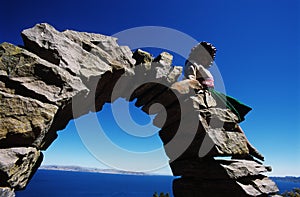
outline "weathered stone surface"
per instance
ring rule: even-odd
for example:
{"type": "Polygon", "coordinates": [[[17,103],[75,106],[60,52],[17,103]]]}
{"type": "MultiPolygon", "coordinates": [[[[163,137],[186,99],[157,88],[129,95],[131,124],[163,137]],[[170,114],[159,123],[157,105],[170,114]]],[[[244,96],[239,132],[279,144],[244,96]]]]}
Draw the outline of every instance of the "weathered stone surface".
{"type": "Polygon", "coordinates": [[[15,197],[15,193],[14,192],[11,188],[7,187],[0,187],[0,196],[3,197],[15,197]]]}
{"type": "Polygon", "coordinates": [[[267,167],[259,163],[254,161],[244,160],[232,160],[228,161],[224,160],[225,161],[220,160],[216,161],[225,169],[229,177],[233,179],[236,179],[248,176],[253,176],[270,171],[271,170],[267,167]]]}
{"type": "Polygon", "coordinates": [[[100,76],[107,71],[112,71],[113,67],[109,65],[105,62],[96,56],[83,49],[83,47],[69,39],[66,35],[56,30],[51,26],[47,24],[43,23],[44,24],[38,24],[34,27],[23,31],[22,35],[25,46],[25,48],[35,53],[42,58],[50,62],[63,68],[71,74],[74,75],[79,76],[84,82],[89,81],[90,78],[94,76],[100,76]]]}
{"type": "Polygon", "coordinates": [[[171,164],[174,175],[183,175],[181,179],[177,179],[175,185],[172,187],[178,187],[178,192],[191,192],[196,194],[191,196],[203,195],[216,196],[257,196],[269,194],[274,194],[279,191],[274,182],[260,174],[267,172],[268,168],[254,161],[240,160],[209,160],[205,159],[203,160],[197,160],[193,161],[189,160],[181,161],[176,161],[171,164]],[[193,188],[193,185],[197,185],[198,186],[193,188]],[[220,183],[220,185],[215,183],[220,183]]]}
{"type": "Polygon", "coordinates": [[[216,102],[209,91],[199,91],[196,95],[191,97],[192,100],[193,98],[194,104],[194,108],[197,109],[204,109],[214,107],[216,107],[216,102]]]}
{"type": "Polygon", "coordinates": [[[216,160],[208,159],[210,160],[204,159],[205,160],[198,159],[200,160],[188,160],[176,161],[170,164],[172,167],[174,175],[183,175],[186,177],[192,177],[196,176],[205,179],[239,179],[245,177],[252,176],[256,176],[269,171],[269,168],[258,163],[254,161],[244,160],[216,160]]]}
{"type": "MultiPolygon", "coordinates": [[[[1,177],[0,186],[18,189],[24,188],[42,159],[42,155],[39,150],[47,148],[57,136],[56,132],[64,128],[72,118],[76,118],[91,111],[99,111],[105,102],[111,102],[120,97],[131,101],[137,99],[135,104],[148,114],[157,114],[153,124],[161,128],[160,136],[165,145],[165,151],[171,161],[176,160],[171,164],[174,174],[183,177],[174,181],[173,187],[175,196],[250,196],[274,194],[277,190],[276,185],[266,177],[261,175],[270,169],[253,160],[253,156],[263,158],[254,147],[248,142],[246,137],[238,125],[238,118],[228,109],[220,108],[208,91],[204,91],[199,81],[192,79],[177,80],[182,73],[182,66],[172,66],[172,55],[164,52],[154,59],[150,53],[138,49],[133,54],[127,46],[118,46],[116,38],[97,34],[67,30],[63,32],[58,31],[48,24],[38,24],[34,27],[23,31],[22,36],[25,45],[23,49],[7,43],[0,44],[0,148],[0,173],[1,177]],[[214,160],[213,156],[231,156],[240,159],[222,160],[214,160]],[[208,146],[209,150],[203,155],[199,154],[203,144],[208,146]],[[172,146],[166,146],[171,140],[176,136],[176,144],[172,146]],[[25,146],[28,148],[9,148],[15,146],[25,146]],[[186,145],[182,151],[182,144],[186,145]]],[[[2,192],[9,192],[6,188],[2,192]]]]}
{"type": "Polygon", "coordinates": [[[228,109],[214,108],[205,108],[207,109],[202,109],[199,111],[201,115],[206,121],[206,122],[210,129],[223,128],[230,131],[234,130],[237,126],[238,117],[228,109]]]}
{"type": "Polygon", "coordinates": [[[167,79],[169,83],[172,83],[177,82],[179,77],[181,76],[183,68],[180,66],[173,66],[175,67],[171,68],[171,72],[168,74],[167,79]]]}
{"type": "Polygon", "coordinates": [[[252,181],[252,182],[255,187],[256,188],[261,192],[264,194],[274,193],[279,192],[279,190],[275,183],[270,179],[268,177],[264,177],[261,179],[258,178],[252,181]]]}
{"type": "Polygon", "coordinates": [[[140,49],[137,49],[133,54],[133,56],[132,56],[136,61],[136,65],[145,64],[147,65],[147,69],[150,69],[151,68],[151,64],[154,59],[152,55],[149,53],[140,49]]]}
{"type": "Polygon", "coordinates": [[[22,189],[26,187],[26,185],[39,166],[41,162],[43,157],[42,153],[35,148],[29,147],[28,148],[24,147],[19,147],[17,148],[0,149],[0,173],[1,177],[0,184],[1,187],[8,187],[18,189],[22,189]]]}
{"type": "Polygon", "coordinates": [[[244,135],[243,133],[232,131],[224,131],[220,129],[208,129],[207,133],[214,143],[217,150],[218,151],[216,156],[227,155],[241,155],[248,154],[249,150],[247,144],[247,140],[244,135]]]}
{"type": "Polygon", "coordinates": [[[26,146],[35,145],[38,147],[45,136],[45,134],[48,130],[57,111],[58,107],[54,105],[40,102],[40,101],[30,98],[11,94],[0,91],[0,96],[1,100],[0,105],[0,147],[26,146]]]}
{"type": "Polygon", "coordinates": [[[116,68],[121,68],[125,67],[130,68],[135,64],[135,60],[132,57],[132,53],[128,46],[119,46],[117,43],[117,38],[112,37],[99,34],[90,33],[84,32],[80,32],[69,30],[67,30],[62,33],[69,39],[78,44],[85,50],[98,57],[105,62],[110,65],[116,68]]]}
{"type": "Polygon", "coordinates": [[[52,64],[25,50],[8,43],[4,43],[0,45],[0,89],[2,97],[0,114],[2,123],[0,127],[0,139],[1,143],[0,147],[25,146],[35,146],[40,147],[45,140],[44,138],[59,108],[63,108],[73,97],[79,94],[86,95],[89,91],[79,78],[70,74],[70,73],[56,65],[52,64]]]}
{"type": "Polygon", "coordinates": [[[238,181],[237,182],[249,196],[257,196],[262,195],[266,196],[268,194],[275,194],[280,191],[279,190],[275,183],[270,179],[267,177],[261,175],[254,178],[250,181],[246,179],[242,179],[238,181]]]}
{"type": "Polygon", "coordinates": [[[249,196],[260,196],[262,193],[252,185],[248,184],[244,184],[237,181],[237,185],[238,183],[243,190],[244,190],[246,195],[249,196]]]}
{"type": "Polygon", "coordinates": [[[157,74],[156,73],[156,78],[159,78],[168,77],[169,74],[171,69],[172,59],[173,61],[173,56],[170,54],[166,52],[162,52],[161,54],[154,59],[152,65],[151,64],[152,69],[155,69],[157,74]]]}
{"type": "Polygon", "coordinates": [[[164,67],[170,68],[172,64],[173,58],[174,57],[170,54],[166,52],[162,52],[161,54],[156,57],[153,61],[155,62],[159,62],[164,67]]]}
{"type": "Polygon", "coordinates": [[[57,105],[62,105],[67,100],[71,98],[80,92],[86,92],[88,91],[79,78],[72,75],[63,69],[40,58],[36,55],[29,52],[24,49],[18,47],[8,43],[2,43],[0,46],[0,73],[2,86],[7,93],[17,94],[39,100],[45,103],[51,103],[57,105]]]}

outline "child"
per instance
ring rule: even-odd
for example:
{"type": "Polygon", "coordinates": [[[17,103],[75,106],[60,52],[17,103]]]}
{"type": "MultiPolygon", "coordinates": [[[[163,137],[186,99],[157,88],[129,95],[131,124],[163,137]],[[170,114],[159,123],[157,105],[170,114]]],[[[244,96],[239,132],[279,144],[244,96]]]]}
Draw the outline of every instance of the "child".
{"type": "Polygon", "coordinates": [[[202,86],[203,90],[208,90],[213,96],[217,103],[218,107],[226,107],[232,111],[239,118],[239,122],[243,121],[245,116],[252,108],[231,97],[219,92],[214,89],[214,79],[208,68],[210,68],[214,61],[216,52],[216,48],[210,43],[206,42],[202,42],[192,48],[191,52],[185,64],[184,71],[186,77],[191,79],[195,79],[199,81],[202,86]]]}
{"type": "MultiPolygon", "coordinates": [[[[198,93],[202,91],[208,91],[213,97],[216,101],[217,107],[226,108],[230,109],[238,118],[240,122],[244,120],[244,117],[252,108],[231,97],[219,92],[214,89],[214,79],[208,68],[210,68],[215,58],[216,52],[216,48],[210,43],[206,42],[202,42],[192,48],[191,52],[189,55],[188,60],[186,60],[184,69],[185,77],[191,79],[198,80],[203,88],[198,93]]],[[[261,160],[264,160],[264,158],[247,140],[247,146],[249,150],[249,154],[250,154],[261,160]]],[[[241,127],[237,124],[236,130],[244,134],[245,135],[241,127]]],[[[249,156],[244,156],[247,158],[249,156]]]]}

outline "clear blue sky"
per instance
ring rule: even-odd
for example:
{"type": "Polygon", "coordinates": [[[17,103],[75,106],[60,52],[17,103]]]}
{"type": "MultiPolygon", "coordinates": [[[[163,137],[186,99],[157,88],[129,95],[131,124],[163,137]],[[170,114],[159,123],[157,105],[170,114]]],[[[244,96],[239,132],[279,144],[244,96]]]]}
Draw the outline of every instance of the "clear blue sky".
{"type": "MultiPolygon", "coordinates": [[[[49,23],[59,30],[70,29],[111,35],[126,29],[141,26],[162,26],[172,28],[187,34],[199,41],[205,40],[213,43],[218,49],[216,62],[224,80],[227,94],[232,95],[250,106],[254,109],[247,115],[246,121],[241,124],[249,140],[266,158],[265,164],[273,166],[272,175],[300,175],[300,64],[300,12],[299,1],[295,0],[286,1],[282,0],[251,0],[240,1],[236,0],[194,1],[125,1],[60,1],[56,0],[48,1],[30,1],[2,1],[0,11],[0,43],[5,41],[17,44],[22,44],[20,33],[23,29],[31,27],[37,23],[44,22],[49,23]]],[[[85,150],[71,121],[65,132],[59,132],[59,138],[45,153],[45,164],[70,164],[88,166],[102,166],[85,150]]],[[[133,150],[152,148],[146,141],[139,146],[130,146],[133,150]]],[[[115,132],[116,139],[121,139],[119,143],[130,142],[122,134],[115,132]]],[[[160,146],[160,142],[153,136],[151,142],[155,141],[153,147],[160,146]]],[[[176,65],[183,65],[183,59],[175,60],[176,65]]],[[[102,116],[109,116],[103,111],[102,116]]],[[[138,119],[143,119],[141,114],[138,119]]],[[[125,144],[126,148],[130,143],[125,144]]]]}

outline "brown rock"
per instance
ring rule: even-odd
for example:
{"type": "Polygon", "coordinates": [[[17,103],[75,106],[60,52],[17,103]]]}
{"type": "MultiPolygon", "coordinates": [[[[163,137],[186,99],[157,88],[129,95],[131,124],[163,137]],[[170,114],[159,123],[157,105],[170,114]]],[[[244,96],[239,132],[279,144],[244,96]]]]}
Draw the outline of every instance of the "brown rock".
{"type": "Polygon", "coordinates": [[[133,56],[132,56],[136,61],[136,65],[144,64],[147,65],[147,69],[150,69],[151,68],[151,64],[154,58],[153,58],[151,54],[147,52],[140,49],[137,49],[133,54],[133,56]]]}
{"type": "Polygon", "coordinates": [[[0,147],[26,146],[35,145],[39,147],[42,141],[44,140],[45,134],[48,130],[57,111],[58,107],[54,105],[40,102],[40,101],[30,98],[11,94],[0,91],[0,96],[1,100],[0,105],[0,117],[1,121],[0,128],[0,147]]]}

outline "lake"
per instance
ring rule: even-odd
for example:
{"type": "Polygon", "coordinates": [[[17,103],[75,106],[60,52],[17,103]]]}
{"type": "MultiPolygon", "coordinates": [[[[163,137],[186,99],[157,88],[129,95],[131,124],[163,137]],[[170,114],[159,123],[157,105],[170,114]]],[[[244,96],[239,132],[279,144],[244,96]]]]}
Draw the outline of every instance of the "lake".
{"type": "Polygon", "coordinates": [[[300,188],[300,184],[299,179],[297,182],[293,181],[289,181],[287,177],[286,180],[282,179],[284,180],[280,180],[276,178],[271,178],[277,185],[280,191],[280,193],[282,193],[286,191],[290,191],[295,188],[300,188]]]}
{"type": "Polygon", "coordinates": [[[38,170],[25,190],[16,192],[16,197],[80,197],[84,196],[93,197],[133,197],[152,197],[155,192],[159,192],[169,193],[172,197],[172,183],[174,176],[127,175],[83,172],[57,171],[51,170],[38,170]]]}
{"type": "MultiPolygon", "coordinates": [[[[172,197],[172,182],[174,178],[173,176],[136,175],[130,175],[110,174],[86,172],[58,171],[54,170],[38,170],[25,190],[16,192],[16,197],[80,197],[84,196],[93,197],[148,197],[152,197],[154,192],[161,193],[159,192],[169,193],[172,197]]],[[[300,182],[291,182],[283,180],[274,180],[280,189],[280,193],[291,190],[296,187],[300,188],[300,182]]]]}

